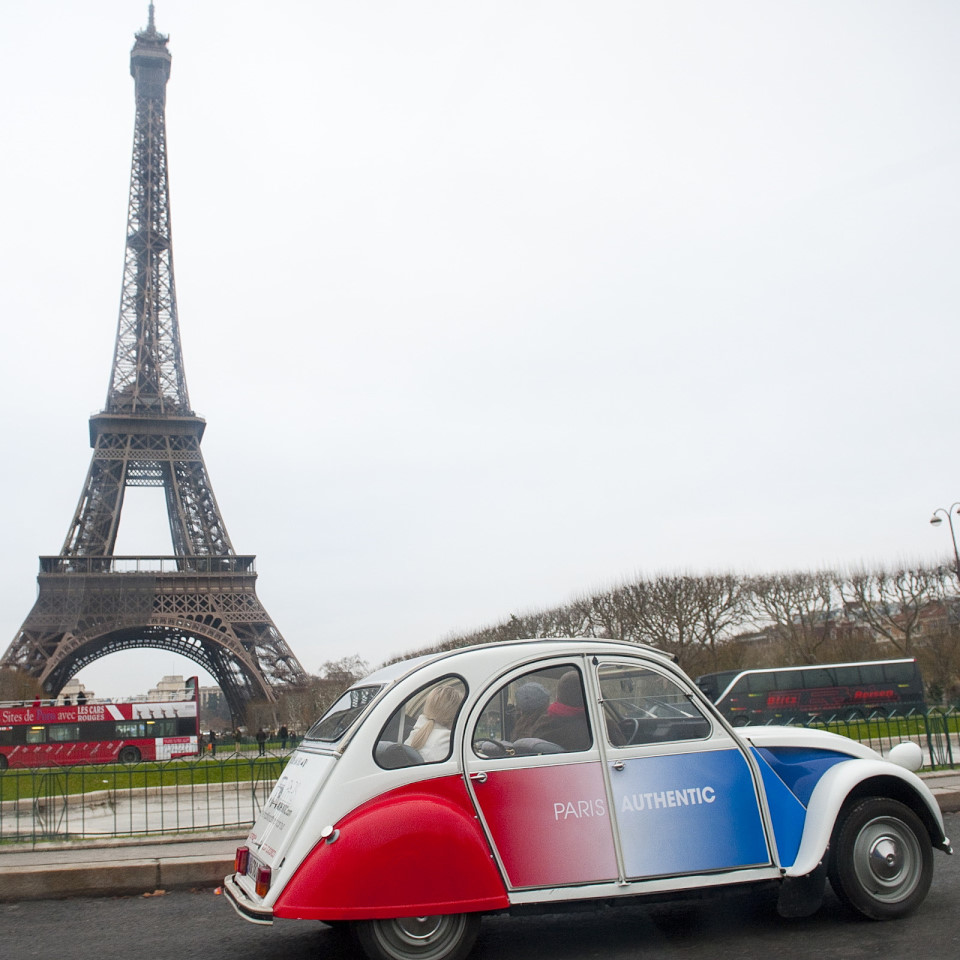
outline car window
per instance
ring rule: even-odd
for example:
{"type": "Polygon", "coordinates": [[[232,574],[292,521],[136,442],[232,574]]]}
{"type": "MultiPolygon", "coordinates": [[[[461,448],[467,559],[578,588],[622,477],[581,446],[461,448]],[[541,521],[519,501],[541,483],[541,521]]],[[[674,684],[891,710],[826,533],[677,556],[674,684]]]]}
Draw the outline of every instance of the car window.
{"type": "Polygon", "coordinates": [[[637,664],[604,664],[599,667],[598,674],[602,703],[609,742],[614,746],[619,746],[706,738],[710,734],[711,726],[684,688],[671,677],[637,664]]]}
{"type": "Polygon", "coordinates": [[[477,757],[494,758],[575,752],[591,749],[593,743],[589,722],[586,714],[583,682],[580,670],[571,664],[563,664],[529,672],[502,685],[485,704],[472,733],[472,747],[477,757]]]}
{"type": "Polygon", "coordinates": [[[372,701],[382,687],[378,685],[352,688],[346,691],[307,732],[305,739],[332,742],[339,741],[346,733],[372,701]]]}
{"type": "Polygon", "coordinates": [[[453,748],[453,730],[467,691],[465,683],[461,678],[450,676],[429,684],[407,698],[391,716],[380,733],[375,750],[375,759],[378,765],[388,770],[417,764],[442,762],[451,756],[453,748]]]}

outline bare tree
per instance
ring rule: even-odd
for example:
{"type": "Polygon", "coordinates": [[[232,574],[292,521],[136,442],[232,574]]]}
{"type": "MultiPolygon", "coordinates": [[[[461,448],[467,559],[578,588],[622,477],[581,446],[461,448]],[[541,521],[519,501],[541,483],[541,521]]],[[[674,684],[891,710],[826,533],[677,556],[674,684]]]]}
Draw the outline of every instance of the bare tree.
{"type": "Polygon", "coordinates": [[[769,624],[769,628],[780,643],[784,654],[790,661],[801,664],[821,663],[821,648],[828,647],[834,635],[836,624],[840,617],[839,596],[835,588],[836,577],[829,570],[810,573],[797,572],[750,578],[749,586],[755,615],[769,624]]]}
{"type": "Polygon", "coordinates": [[[917,646],[917,659],[926,683],[930,703],[946,705],[960,697],[960,626],[954,617],[950,617],[950,622],[939,624],[925,637],[923,643],[917,646]]]}
{"type": "Polygon", "coordinates": [[[704,636],[700,590],[697,578],[686,575],[661,575],[650,581],[640,581],[626,588],[636,621],[638,638],[674,656],[680,665],[688,663],[696,645],[701,644],[704,636]]]}
{"type": "Polygon", "coordinates": [[[638,630],[635,601],[632,594],[632,588],[628,586],[621,586],[610,591],[593,595],[589,600],[590,635],[605,638],[634,642],[638,642],[638,630]]]}
{"type": "Polygon", "coordinates": [[[21,671],[11,668],[2,668],[0,672],[0,701],[32,701],[41,696],[41,685],[37,679],[21,671]]]}
{"type": "Polygon", "coordinates": [[[731,574],[663,575],[617,586],[551,609],[518,614],[469,634],[451,636],[428,648],[406,654],[438,652],[474,644],[506,642],[528,637],[591,636],[651,644],[675,656],[690,674],[750,666],[767,666],[876,658],[880,641],[890,650],[922,657],[930,683],[947,690],[957,682],[954,647],[960,623],[948,630],[945,618],[958,599],[947,595],[953,581],[940,569],[920,567],[873,571],[860,570],[842,577],[831,571],[779,573],[748,578],[731,574]],[[943,612],[944,624],[933,630],[937,609],[943,612]]]}
{"type": "Polygon", "coordinates": [[[863,569],[855,570],[844,578],[837,578],[836,582],[849,616],[870,628],[878,638],[890,644],[900,653],[912,657],[917,634],[921,632],[924,613],[930,604],[943,596],[946,575],[941,568],[923,567],[910,568],[900,567],[892,570],[880,568],[872,571],[863,569]]]}
{"type": "Polygon", "coordinates": [[[748,616],[750,592],[745,580],[741,577],[730,574],[700,576],[696,581],[696,599],[701,627],[701,641],[709,655],[711,671],[720,671],[720,647],[730,636],[734,629],[743,625],[748,616]]]}

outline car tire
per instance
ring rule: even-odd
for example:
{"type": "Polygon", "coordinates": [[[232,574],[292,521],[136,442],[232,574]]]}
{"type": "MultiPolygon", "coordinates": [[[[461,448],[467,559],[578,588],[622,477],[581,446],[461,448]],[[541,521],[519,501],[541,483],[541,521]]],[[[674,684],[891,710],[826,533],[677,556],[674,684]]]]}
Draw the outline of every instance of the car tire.
{"type": "Polygon", "coordinates": [[[834,831],[829,863],[829,876],[832,887],[841,901],[865,917],[880,920],[899,918],[915,910],[926,896],[932,880],[933,856],[929,834],[918,816],[904,804],[888,798],[870,797],[855,803],[841,814],[834,831]]]}
{"type": "Polygon", "coordinates": [[[358,942],[369,960],[464,960],[474,944],[480,926],[480,914],[474,913],[362,921],[355,924],[354,928],[358,942]]]}

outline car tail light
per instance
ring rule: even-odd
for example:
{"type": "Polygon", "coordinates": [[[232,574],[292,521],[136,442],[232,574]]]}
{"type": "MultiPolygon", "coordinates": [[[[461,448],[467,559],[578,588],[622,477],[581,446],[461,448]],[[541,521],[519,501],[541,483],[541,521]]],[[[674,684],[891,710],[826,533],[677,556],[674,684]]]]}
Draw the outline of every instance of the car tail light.
{"type": "Polygon", "coordinates": [[[255,891],[258,897],[263,898],[269,890],[271,879],[271,868],[267,866],[262,866],[257,869],[255,891]]]}
{"type": "Polygon", "coordinates": [[[236,851],[234,865],[235,873],[242,876],[246,874],[249,860],[249,848],[245,846],[239,846],[236,851]]]}

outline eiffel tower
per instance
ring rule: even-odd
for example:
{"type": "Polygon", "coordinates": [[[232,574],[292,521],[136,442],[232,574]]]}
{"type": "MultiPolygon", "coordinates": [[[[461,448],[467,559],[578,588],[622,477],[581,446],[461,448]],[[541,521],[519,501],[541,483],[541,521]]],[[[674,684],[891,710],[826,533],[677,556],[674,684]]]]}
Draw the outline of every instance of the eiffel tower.
{"type": "Polygon", "coordinates": [[[0,663],[37,677],[51,697],[87,664],[117,651],[148,647],[175,652],[196,661],[216,679],[235,718],[241,719],[250,700],[275,701],[279,687],[304,681],[307,676],[256,596],[254,555],[236,555],[215,500],[200,448],[205,422],[190,406],[181,351],[173,268],[165,130],[165,94],[171,63],[166,37],[156,30],[151,2],[148,27],[135,35],[130,68],[135,84],[136,110],[122,294],[110,385],[104,410],[89,419],[92,460],[77,508],[59,556],[41,556],[37,600],[0,663]],[[163,487],[174,555],[163,557],[124,557],[113,554],[126,487],[163,487]]]}

